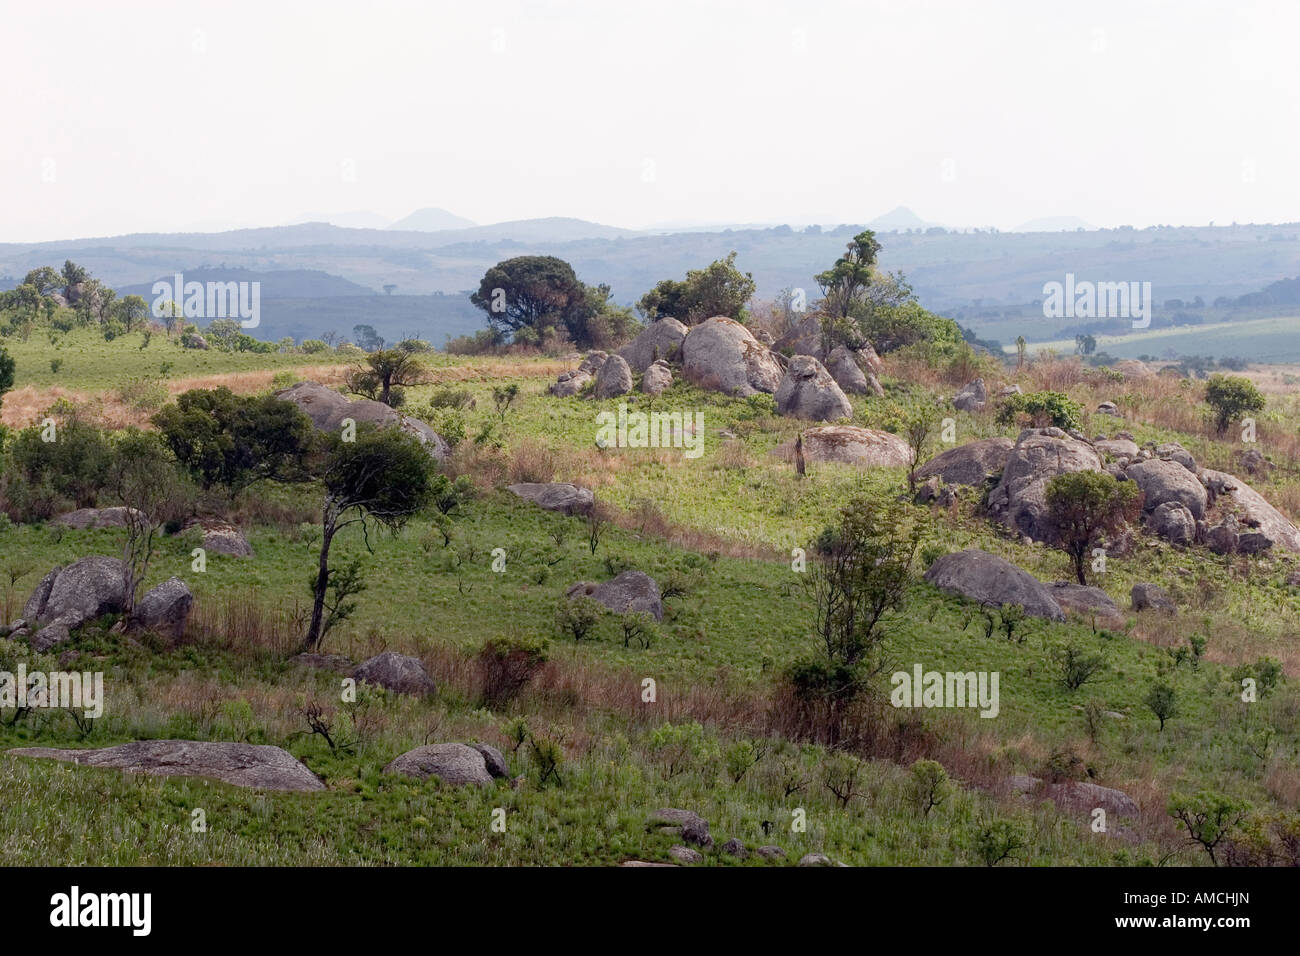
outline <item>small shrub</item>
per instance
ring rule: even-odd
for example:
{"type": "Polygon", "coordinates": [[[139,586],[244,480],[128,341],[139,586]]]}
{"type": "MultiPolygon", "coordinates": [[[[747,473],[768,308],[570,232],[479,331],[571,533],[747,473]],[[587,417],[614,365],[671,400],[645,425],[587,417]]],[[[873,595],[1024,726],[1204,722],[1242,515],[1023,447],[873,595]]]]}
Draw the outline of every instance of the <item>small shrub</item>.
{"type": "Polygon", "coordinates": [[[498,708],[511,702],[543,667],[549,656],[549,642],[543,638],[517,637],[502,637],[487,640],[476,657],[482,678],[483,700],[488,707],[498,708]]]}

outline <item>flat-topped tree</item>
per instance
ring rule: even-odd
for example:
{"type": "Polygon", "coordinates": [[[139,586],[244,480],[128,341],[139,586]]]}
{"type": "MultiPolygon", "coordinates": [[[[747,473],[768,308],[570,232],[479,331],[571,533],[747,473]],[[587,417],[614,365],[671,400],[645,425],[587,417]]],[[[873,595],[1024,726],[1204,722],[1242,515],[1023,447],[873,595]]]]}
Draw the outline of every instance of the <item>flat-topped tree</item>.
{"type": "Polygon", "coordinates": [[[392,407],[400,406],[404,388],[425,383],[428,379],[427,370],[413,352],[401,348],[376,350],[367,356],[364,364],[348,372],[347,383],[349,390],[392,407]]]}
{"type": "Polygon", "coordinates": [[[303,652],[317,648],[325,629],[325,605],[329,590],[343,570],[329,567],[329,552],[335,536],[348,525],[361,523],[369,547],[368,533],[372,524],[395,533],[431,502],[435,464],[420,441],[399,428],[357,424],[354,436],[348,431],[330,436],[320,474],[325,493],[322,511],[322,538],[317,572],[313,586],[313,606],[310,624],[302,645],[303,652]]]}

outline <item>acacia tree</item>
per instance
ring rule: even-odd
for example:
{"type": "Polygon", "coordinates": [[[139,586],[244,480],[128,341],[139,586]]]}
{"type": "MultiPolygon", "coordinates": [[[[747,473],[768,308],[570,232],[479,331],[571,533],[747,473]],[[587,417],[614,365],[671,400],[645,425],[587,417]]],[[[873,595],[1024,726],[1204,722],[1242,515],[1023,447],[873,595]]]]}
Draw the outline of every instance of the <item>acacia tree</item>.
{"type": "Polygon", "coordinates": [[[482,278],[479,289],[469,297],[471,302],[486,313],[489,327],[502,336],[509,336],[526,329],[541,333],[545,329],[567,324],[574,312],[585,309],[588,301],[588,290],[578,278],[571,265],[563,260],[552,256],[522,256],[505,260],[489,268],[482,278]]]}
{"type": "Polygon", "coordinates": [[[1170,796],[1167,806],[1167,812],[1176,822],[1177,828],[1186,832],[1189,841],[1200,845],[1210,858],[1211,864],[1217,866],[1216,849],[1246,818],[1250,811],[1250,805],[1220,793],[1209,791],[1201,791],[1192,796],[1175,793],[1170,796]]]}
{"type": "Polygon", "coordinates": [[[354,440],[349,441],[341,434],[330,435],[321,472],[325,495],[322,511],[322,534],[317,573],[314,580],[312,617],[302,645],[303,652],[315,649],[323,634],[325,603],[341,569],[330,568],[330,549],[337,534],[350,525],[360,523],[369,549],[369,530],[373,526],[396,533],[430,502],[433,489],[433,461],[419,439],[397,428],[358,424],[354,440]]]}
{"type": "Polygon", "coordinates": [[[429,375],[421,362],[412,352],[399,348],[372,352],[366,357],[365,364],[350,371],[347,377],[348,390],[393,407],[401,403],[402,388],[425,383],[429,375]]]}
{"type": "Polygon", "coordinates": [[[865,230],[854,237],[847,245],[845,254],[838,258],[832,268],[814,276],[823,294],[822,310],[829,319],[835,320],[848,318],[863,298],[874,277],[875,264],[880,248],[872,230],[865,230]]]}
{"type": "Polygon", "coordinates": [[[1106,472],[1081,471],[1057,475],[1048,482],[1046,489],[1048,520],[1057,544],[1070,558],[1079,584],[1086,585],[1086,563],[1091,551],[1105,538],[1116,533],[1136,517],[1141,501],[1140,492],[1133,481],[1120,482],[1106,472]]]}

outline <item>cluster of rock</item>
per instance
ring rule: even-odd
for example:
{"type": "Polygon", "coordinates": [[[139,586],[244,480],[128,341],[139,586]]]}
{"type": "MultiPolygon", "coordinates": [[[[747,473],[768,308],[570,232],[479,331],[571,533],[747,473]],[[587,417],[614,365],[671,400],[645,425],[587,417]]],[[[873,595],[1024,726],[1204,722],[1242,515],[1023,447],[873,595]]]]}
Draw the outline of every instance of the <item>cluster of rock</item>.
{"type": "MultiPolygon", "coordinates": [[[[243,532],[238,528],[226,522],[208,518],[192,518],[184,525],[184,530],[199,529],[202,538],[201,545],[207,552],[237,557],[252,557],[254,552],[243,532]]],[[[62,514],[52,519],[51,524],[76,530],[92,530],[126,528],[132,509],[120,506],[101,508],[83,508],[62,514]]]]}
{"type": "Polygon", "coordinates": [[[396,426],[419,439],[431,456],[438,461],[444,460],[451,451],[446,441],[424,422],[401,414],[389,406],[377,401],[363,398],[352,400],[335,390],[311,381],[305,381],[276,392],[276,397],[296,405],[322,432],[338,432],[346,418],[358,423],[372,423],[379,426],[396,426]]]}
{"type": "Polygon", "coordinates": [[[1300,530],[1241,479],[1226,473],[1200,467],[1187,449],[1175,441],[1140,449],[1129,433],[1121,431],[1110,439],[1100,435],[1094,442],[1054,427],[1023,430],[1015,441],[996,437],[967,443],[940,454],[917,470],[916,477],[924,483],[924,500],[935,500],[945,485],[989,487],[988,508],[991,516],[1029,541],[1044,542],[1052,539],[1046,499],[1046,484],[1059,473],[1105,470],[1121,481],[1134,481],[1142,493],[1144,521],[1149,531],[1179,545],[1202,544],[1217,553],[1256,553],[1274,548],[1300,553],[1300,530]]]}
{"type": "MultiPolygon", "coordinates": [[[[705,853],[715,848],[715,842],[706,820],[693,811],[673,808],[662,808],[652,812],[647,819],[647,830],[665,836],[680,839],[682,843],[671,846],[666,853],[676,862],[667,863],[628,859],[619,865],[625,867],[656,867],[703,863],[705,853]]],[[[743,859],[749,857],[751,852],[741,840],[733,837],[717,845],[717,852],[743,859]]],[[[827,866],[841,866],[822,853],[808,853],[799,860],[798,866],[805,867],[827,866]]],[[[763,845],[754,849],[753,854],[768,860],[784,859],[787,855],[781,847],[774,845],[763,845]]]]}
{"type": "Polygon", "coordinates": [[[868,346],[854,351],[842,345],[824,353],[820,322],[812,315],[775,343],[761,331],[758,337],[741,323],[719,315],[690,328],[670,317],[653,321],[635,340],[613,354],[595,350],[586,356],[575,370],[562,373],[549,389],[552,395],[569,398],[589,390],[594,398],[604,400],[633,392],[639,375],[641,392],[656,396],[673,385],[673,367],[679,367],[682,378],[698,387],[742,398],[762,393],[774,395],[779,414],[815,421],[834,421],[852,415],[848,394],[883,396],[883,390],[876,376],[880,368],[879,356],[868,346]]]}
{"type": "MultiPolygon", "coordinates": [[[[103,615],[124,613],[127,601],[126,566],[121,559],[105,556],[88,556],[65,566],[56,567],[43,578],[26,602],[22,617],[22,626],[11,631],[10,637],[29,637],[32,649],[43,652],[69,639],[73,630],[103,615]]],[[[130,624],[176,639],[183,635],[193,604],[193,595],[183,581],[175,576],[146,592],[135,604],[130,624]]]]}
{"type": "MultiPolygon", "coordinates": [[[[984,607],[997,608],[1019,605],[1028,616],[1059,622],[1066,619],[1067,613],[1101,627],[1119,630],[1125,623],[1125,615],[1102,588],[1063,581],[1046,584],[1003,558],[979,549],[966,550],[942,555],[933,562],[924,575],[925,580],[943,592],[974,601],[984,607]]],[[[1139,611],[1150,608],[1173,612],[1175,603],[1162,588],[1150,583],[1138,583],[1131,590],[1132,610],[1139,611]]]]}
{"type": "MultiPolygon", "coordinates": [[[[1243,481],[1228,473],[1199,467],[1191,453],[1179,443],[1171,442],[1139,449],[1125,432],[1112,439],[1095,443],[1113,459],[1106,469],[1118,479],[1134,481],[1142,492],[1145,519],[1148,530],[1179,546],[1201,544],[1218,554],[1253,554],[1274,549],[1300,553],[1300,531],[1262,496],[1243,481]]],[[[1260,459],[1248,462],[1261,471],[1260,459]]]]}

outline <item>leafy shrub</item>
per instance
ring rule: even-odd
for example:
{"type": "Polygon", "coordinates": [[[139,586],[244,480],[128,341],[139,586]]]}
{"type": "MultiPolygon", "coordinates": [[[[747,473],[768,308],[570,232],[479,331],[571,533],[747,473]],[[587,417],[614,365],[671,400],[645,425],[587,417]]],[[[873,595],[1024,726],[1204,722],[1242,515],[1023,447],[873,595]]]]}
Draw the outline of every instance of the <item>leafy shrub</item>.
{"type": "Polygon", "coordinates": [[[470,390],[450,387],[443,387],[434,391],[427,402],[432,408],[448,408],[462,410],[474,407],[475,403],[474,395],[470,390]]]}
{"type": "Polygon", "coordinates": [[[913,763],[910,769],[909,794],[912,803],[923,816],[928,816],[929,812],[943,803],[948,797],[953,789],[945,768],[935,760],[921,759],[913,763]]]}
{"type": "Polygon", "coordinates": [[[680,724],[663,723],[649,735],[648,750],[657,762],[665,779],[671,779],[683,773],[701,769],[712,759],[718,756],[717,744],[705,734],[704,727],[699,723],[694,721],[680,724]]]}
{"type": "Polygon", "coordinates": [[[1004,426],[1014,425],[1021,417],[1027,418],[1034,427],[1052,426],[1066,430],[1077,430],[1081,428],[1082,406],[1063,393],[1044,391],[1009,396],[1000,407],[997,416],[997,422],[1004,426]]]}
{"type": "Polygon", "coordinates": [[[302,352],[306,354],[316,354],[327,351],[329,347],[324,341],[317,339],[305,339],[299,347],[302,352]]]}
{"type": "Polygon", "coordinates": [[[558,603],[555,618],[558,629],[564,634],[571,636],[577,642],[595,636],[598,627],[606,612],[605,608],[591,597],[581,596],[571,600],[562,596],[558,603]]]}
{"type": "Polygon", "coordinates": [[[117,389],[117,394],[120,401],[138,411],[154,411],[160,408],[167,402],[169,394],[165,383],[162,379],[148,376],[131,378],[117,389]]]}
{"type": "Polygon", "coordinates": [[[1264,396],[1249,378],[1216,374],[1210,377],[1206,386],[1206,401],[1210,405],[1214,427],[1219,435],[1223,434],[1231,423],[1247,412],[1264,410],[1266,403],[1264,396]]]}
{"type": "Polygon", "coordinates": [[[995,820],[990,822],[977,825],[974,837],[974,849],[985,866],[993,867],[1028,846],[1024,828],[1018,821],[1008,820],[995,820]]]}

